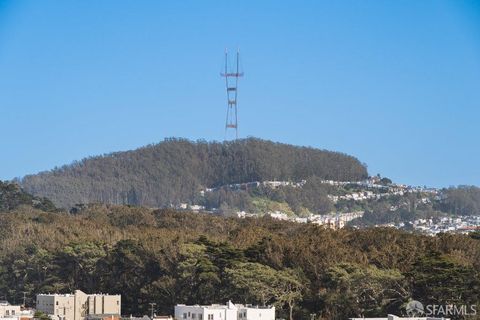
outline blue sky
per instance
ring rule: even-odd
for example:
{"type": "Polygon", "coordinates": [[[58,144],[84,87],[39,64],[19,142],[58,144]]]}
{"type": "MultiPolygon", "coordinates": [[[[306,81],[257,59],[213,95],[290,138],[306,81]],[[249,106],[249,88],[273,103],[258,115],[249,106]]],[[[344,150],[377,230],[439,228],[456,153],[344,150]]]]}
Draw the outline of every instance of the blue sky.
{"type": "Polygon", "coordinates": [[[193,139],[220,140],[224,139],[225,103],[224,81],[219,75],[225,47],[240,48],[245,76],[239,87],[239,137],[253,136],[271,140],[344,152],[355,156],[368,165],[370,174],[381,174],[401,183],[434,186],[469,184],[480,185],[480,1],[405,1],[65,1],[45,1],[0,0],[0,179],[8,179],[53,168],[88,156],[135,148],[173,136],[193,139]]]}

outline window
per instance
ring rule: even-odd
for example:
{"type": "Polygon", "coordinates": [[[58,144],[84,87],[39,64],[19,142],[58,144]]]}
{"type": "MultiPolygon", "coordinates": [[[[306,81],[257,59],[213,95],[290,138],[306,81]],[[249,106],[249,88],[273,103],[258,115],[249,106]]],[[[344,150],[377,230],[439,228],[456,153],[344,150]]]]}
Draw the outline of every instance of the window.
{"type": "Polygon", "coordinates": [[[8,311],[7,309],[5,314],[8,316],[9,316],[10,312],[9,314],[9,309],[8,311]]]}
{"type": "Polygon", "coordinates": [[[57,307],[59,303],[58,302],[57,300],[56,303],[57,307]]]}
{"type": "Polygon", "coordinates": [[[192,316],[191,315],[190,311],[189,313],[188,311],[188,317],[192,316]]]}
{"type": "Polygon", "coordinates": [[[15,310],[12,310],[11,314],[14,315],[15,315],[15,310]]]}
{"type": "Polygon", "coordinates": [[[199,320],[203,320],[203,314],[199,314],[199,320]]]}
{"type": "Polygon", "coordinates": [[[186,319],[187,317],[187,313],[183,313],[183,318],[186,319]]]}
{"type": "Polygon", "coordinates": [[[208,316],[208,320],[213,320],[214,319],[213,314],[209,314],[208,316]]]}
{"type": "Polygon", "coordinates": [[[192,319],[196,319],[196,314],[194,313],[192,313],[192,319]]]}

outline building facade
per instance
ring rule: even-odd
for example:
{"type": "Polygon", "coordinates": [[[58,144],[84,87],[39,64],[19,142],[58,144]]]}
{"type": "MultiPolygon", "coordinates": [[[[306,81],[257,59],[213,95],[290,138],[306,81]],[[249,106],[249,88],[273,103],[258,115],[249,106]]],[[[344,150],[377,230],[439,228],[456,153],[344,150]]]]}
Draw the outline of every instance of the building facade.
{"type": "Polygon", "coordinates": [[[37,295],[36,304],[36,309],[43,312],[48,315],[54,320],[83,320],[91,318],[106,318],[119,317],[121,314],[121,295],[95,294],[86,294],[80,290],[76,290],[74,294],[41,294],[37,295]]]}
{"type": "Polygon", "coordinates": [[[29,309],[27,309],[19,305],[12,305],[6,301],[0,301],[0,320],[31,320],[33,317],[33,310],[29,309]]]}
{"type": "Polygon", "coordinates": [[[271,306],[272,307],[253,306],[245,305],[247,306],[238,305],[238,315],[237,319],[240,320],[275,320],[275,307],[271,306]]]}
{"type": "Polygon", "coordinates": [[[243,305],[236,305],[230,301],[225,305],[216,304],[203,306],[199,305],[184,305],[180,304],[175,306],[175,320],[275,320],[275,307],[266,307],[243,305]]]}
{"type": "Polygon", "coordinates": [[[17,305],[12,305],[6,301],[0,301],[0,318],[16,317],[20,315],[21,313],[21,307],[17,305]]]}

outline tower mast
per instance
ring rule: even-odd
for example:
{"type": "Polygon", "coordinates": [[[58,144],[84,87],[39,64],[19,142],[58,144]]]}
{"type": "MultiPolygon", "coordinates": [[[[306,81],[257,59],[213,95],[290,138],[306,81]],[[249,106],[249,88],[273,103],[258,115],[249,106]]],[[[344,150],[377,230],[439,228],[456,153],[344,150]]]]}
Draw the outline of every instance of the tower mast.
{"type": "Polygon", "coordinates": [[[233,129],[235,132],[235,139],[238,139],[238,110],[237,112],[238,82],[239,78],[243,76],[243,72],[240,72],[239,65],[239,50],[237,50],[236,57],[236,63],[235,61],[236,70],[234,71],[229,70],[228,50],[225,48],[225,68],[224,73],[221,73],[221,76],[226,78],[225,79],[227,98],[227,110],[225,128],[225,138],[227,138],[227,134],[229,129],[233,129]]]}

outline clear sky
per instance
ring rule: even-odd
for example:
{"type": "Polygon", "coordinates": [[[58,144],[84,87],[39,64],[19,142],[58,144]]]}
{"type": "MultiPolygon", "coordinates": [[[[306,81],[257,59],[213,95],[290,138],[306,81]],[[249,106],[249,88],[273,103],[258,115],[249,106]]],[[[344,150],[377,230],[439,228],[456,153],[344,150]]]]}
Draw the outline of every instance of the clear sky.
{"type": "Polygon", "coordinates": [[[271,140],[344,152],[355,156],[368,165],[370,174],[379,173],[401,183],[434,186],[480,183],[480,1],[443,0],[379,1],[120,1],[44,1],[0,0],[0,179],[9,179],[49,169],[89,156],[135,148],[173,136],[193,139],[220,140],[224,138],[226,103],[223,79],[219,76],[225,47],[240,48],[245,76],[239,84],[239,137],[253,136],[271,140]]]}

